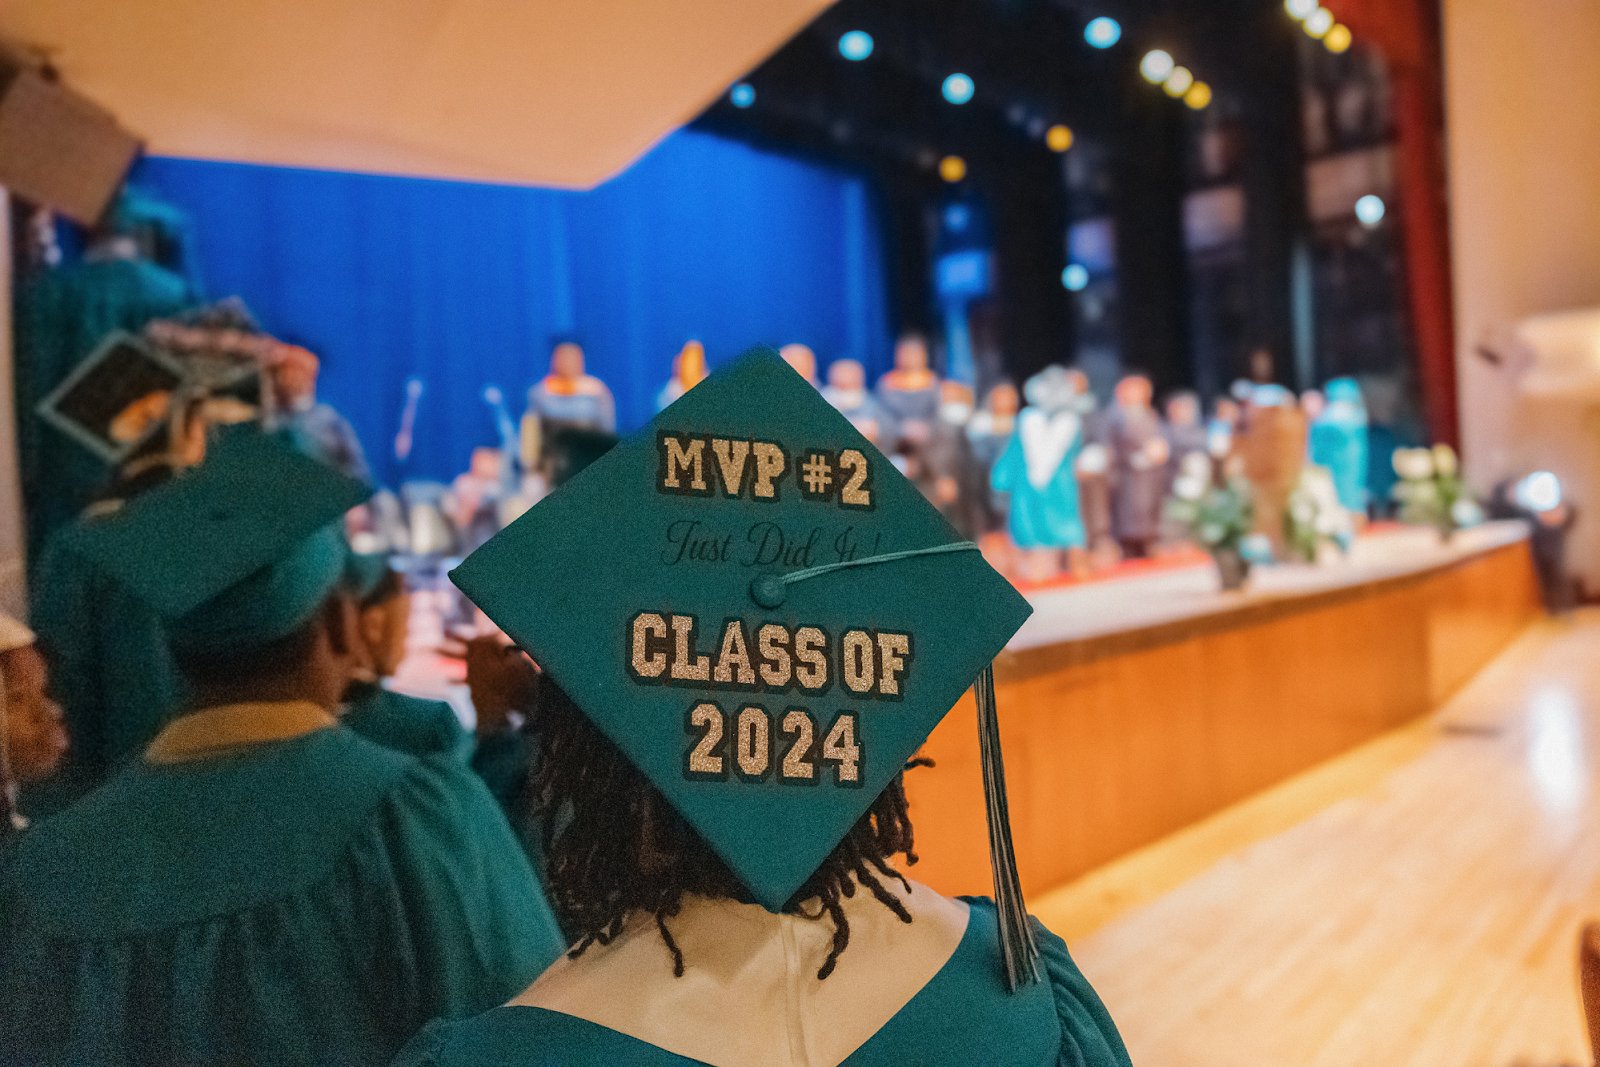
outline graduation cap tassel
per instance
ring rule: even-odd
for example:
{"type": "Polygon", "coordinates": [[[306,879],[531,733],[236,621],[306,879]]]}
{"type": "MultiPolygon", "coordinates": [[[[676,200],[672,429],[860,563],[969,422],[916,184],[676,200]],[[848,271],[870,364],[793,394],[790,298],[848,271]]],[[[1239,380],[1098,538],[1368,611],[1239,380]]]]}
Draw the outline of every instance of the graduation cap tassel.
{"type": "Polygon", "coordinates": [[[974,686],[989,835],[990,854],[999,924],[1000,944],[1008,992],[1015,992],[1019,986],[1040,981],[1038,952],[1023,901],[1011,834],[992,668],[985,666],[974,686]]]}

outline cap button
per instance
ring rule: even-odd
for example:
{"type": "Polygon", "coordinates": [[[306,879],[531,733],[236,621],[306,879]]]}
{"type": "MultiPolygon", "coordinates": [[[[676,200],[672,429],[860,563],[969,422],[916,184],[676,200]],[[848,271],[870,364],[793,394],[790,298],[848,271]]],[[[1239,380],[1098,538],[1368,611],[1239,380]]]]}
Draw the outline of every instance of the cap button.
{"type": "Polygon", "coordinates": [[[786,598],[787,585],[777,573],[769,573],[759,575],[752,580],[750,587],[750,594],[755,603],[763,608],[775,609],[783,605],[786,598]]]}

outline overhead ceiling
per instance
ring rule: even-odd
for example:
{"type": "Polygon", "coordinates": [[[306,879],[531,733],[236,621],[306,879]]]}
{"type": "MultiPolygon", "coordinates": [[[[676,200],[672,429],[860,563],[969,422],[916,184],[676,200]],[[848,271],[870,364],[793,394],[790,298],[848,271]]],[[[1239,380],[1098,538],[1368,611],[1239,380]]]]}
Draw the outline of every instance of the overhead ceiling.
{"type": "Polygon", "coordinates": [[[670,131],[693,117],[828,6],[829,0],[260,0],[12,0],[0,5],[0,35],[41,50],[69,84],[111,110],[157,154],[292,166],[576,188],[588,188],[618,173],[670,131]]]}

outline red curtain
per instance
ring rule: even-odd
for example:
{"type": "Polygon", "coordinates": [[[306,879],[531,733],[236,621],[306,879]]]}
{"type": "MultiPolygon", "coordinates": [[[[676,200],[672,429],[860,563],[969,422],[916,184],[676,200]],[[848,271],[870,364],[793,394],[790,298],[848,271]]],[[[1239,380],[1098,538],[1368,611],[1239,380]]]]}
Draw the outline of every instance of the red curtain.
{"type": "Polygon", "coordinates": [[[1329,0],[1329,9],[1352,30],[1357,40],[1380,48],[1389,61],[1394,93],[1403,252],[1425,415],[1433,441],[1459,446],[1459,436],[1444,123],[1443,84],[1437,7],[1425,0],[1329,0]]]}

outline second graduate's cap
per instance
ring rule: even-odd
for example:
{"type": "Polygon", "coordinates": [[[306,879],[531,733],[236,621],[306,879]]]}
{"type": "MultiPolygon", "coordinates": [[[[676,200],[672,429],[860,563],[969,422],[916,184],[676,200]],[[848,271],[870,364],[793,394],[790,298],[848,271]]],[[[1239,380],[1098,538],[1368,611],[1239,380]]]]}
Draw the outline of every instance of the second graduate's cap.
{"type": "Polygon", "coordinates": [[[716,372],[479,549],[450,575],[458,586],[533,657],[665,796],[770,911],[782,909],[1027,618],[1031,607],[847,419],[769,349],[760,349],[716,372]]]}
{"type": "Polygon", "coordinates": [[[193,648],[227,648],[264,643],[288,635],[307,620],[344,575],[349,551],[338,523],[344,513],[367,498],[370,489],[256,430],[243,427],[223,433],[200,465],[184,471],[108,515],[73,529],[75,547],[157,608],[175,645],[193,648]]]}

